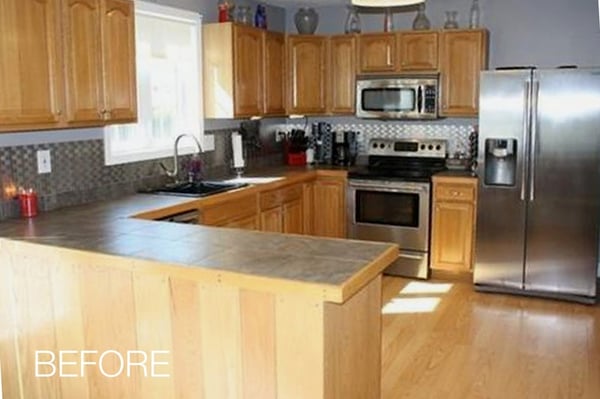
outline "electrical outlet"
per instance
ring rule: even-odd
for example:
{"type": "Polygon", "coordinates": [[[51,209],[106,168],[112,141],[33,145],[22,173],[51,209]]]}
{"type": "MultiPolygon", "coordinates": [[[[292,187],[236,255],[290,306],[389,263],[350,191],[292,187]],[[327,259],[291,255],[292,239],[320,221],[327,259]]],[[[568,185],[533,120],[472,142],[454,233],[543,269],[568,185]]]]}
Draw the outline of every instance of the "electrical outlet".
{"type": "Polygon", "coordinates": [[[38,150],[37,153],[37,160],[38,174],[43,174],[52,172],[51,171],[51,159],[50,150],[38,150]]]}
{"type": "Polygon", "coordinates": [[[209,151],[214,151],[215,149],[215,139],[214,134],[208,134],[203,136],[203,142],[202,147],[204,152],[209,151]]]}

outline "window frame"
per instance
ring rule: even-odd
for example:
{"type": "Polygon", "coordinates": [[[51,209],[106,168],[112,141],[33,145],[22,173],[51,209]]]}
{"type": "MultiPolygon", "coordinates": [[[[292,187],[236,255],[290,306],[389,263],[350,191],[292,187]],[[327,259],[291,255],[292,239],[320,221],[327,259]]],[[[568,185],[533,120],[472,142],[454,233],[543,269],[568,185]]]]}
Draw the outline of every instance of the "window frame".
{"type": "MultiPolygon", "coordinates": [[[[198,65],[197,73],[198,83],[198,105],[199,129],[197,138],[202,144],[204,140],[203,87],[203,62],[202,21],[203,17],[200,13],[138,0],[134,2],[135,13],[134,14],[137,19],[138,12],[145,15],[173,21],[195,22],[197,27],[198,65]]],[[[113,165],[152,160],[168,157],[173,155],[173,147],[175,138],[178,134],[189,133],[191,132],[178,132],[173,138],[173,142],[167,147],[158,147],[150,149],[146,151],[132,152],[121,154],[114,154],[110,151],[111,147],[111,136],[118,125],[107,125],[103,127],[105,165],[113,165]]],[[[182,155],[196,153],[198,149],[191,139],[182,140],[178,153],[182,155]]],[[[138,82],[136,78],[136,96],[138,96],[140,91],[137,86],[138,82]]],[[[138,60],[136,51],[136,77],[138,74],[137,64],[138,60]]],[[[138,98],[138,108],[141,103],[138,98]]],[[[137,46],[137,36],[136,38],[136,48],[137,46]]]]}

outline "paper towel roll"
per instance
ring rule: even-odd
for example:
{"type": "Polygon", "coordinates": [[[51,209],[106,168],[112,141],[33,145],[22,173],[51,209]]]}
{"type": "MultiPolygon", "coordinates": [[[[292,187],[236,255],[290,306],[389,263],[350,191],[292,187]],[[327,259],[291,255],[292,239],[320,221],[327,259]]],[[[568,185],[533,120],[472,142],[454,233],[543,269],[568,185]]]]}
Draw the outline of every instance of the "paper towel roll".
{"type": "Polygon", "coordinates": [[[233,168],[244,168],[245,164],[243,157],[243,153],[242,138],[240,134],[235,131],[232,135],[233,162],[233,168]]]}

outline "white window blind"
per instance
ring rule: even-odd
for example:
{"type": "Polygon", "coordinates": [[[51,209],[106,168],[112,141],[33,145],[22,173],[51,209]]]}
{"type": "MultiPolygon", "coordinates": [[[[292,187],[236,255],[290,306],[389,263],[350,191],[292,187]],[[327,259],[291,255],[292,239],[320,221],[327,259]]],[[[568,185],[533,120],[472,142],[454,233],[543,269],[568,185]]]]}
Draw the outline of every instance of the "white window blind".
{"type": "MultiPolygon", "coordinates": [[[[195,13],[149,3],[137,1],[135,5],[137,88],[138,108],[138,123],[132,124],[107,126],[104,131],[106,164],[115,164],[159,158],[172,155],[175,137],[184,133],[195,135],[202,142],[203,131],[201,65],[201,15],[195,13]]],[[[197,151],[190,139],[181,142],[180,154],[191,153],[197,151]]]]}

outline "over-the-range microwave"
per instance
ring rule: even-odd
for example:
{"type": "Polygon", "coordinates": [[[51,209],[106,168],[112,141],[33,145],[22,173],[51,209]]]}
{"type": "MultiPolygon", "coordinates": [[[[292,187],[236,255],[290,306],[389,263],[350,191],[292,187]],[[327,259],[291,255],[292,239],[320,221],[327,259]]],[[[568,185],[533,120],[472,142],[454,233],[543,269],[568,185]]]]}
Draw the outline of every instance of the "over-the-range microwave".
{"type": "Polygon", "coordinates": [[[386,119],[438,119],[438,95],[439,79],[437,75],[396,75],[392,76],[372,75],[357,75],[356,84],[356,117],[361,118],[386,119]]]}

